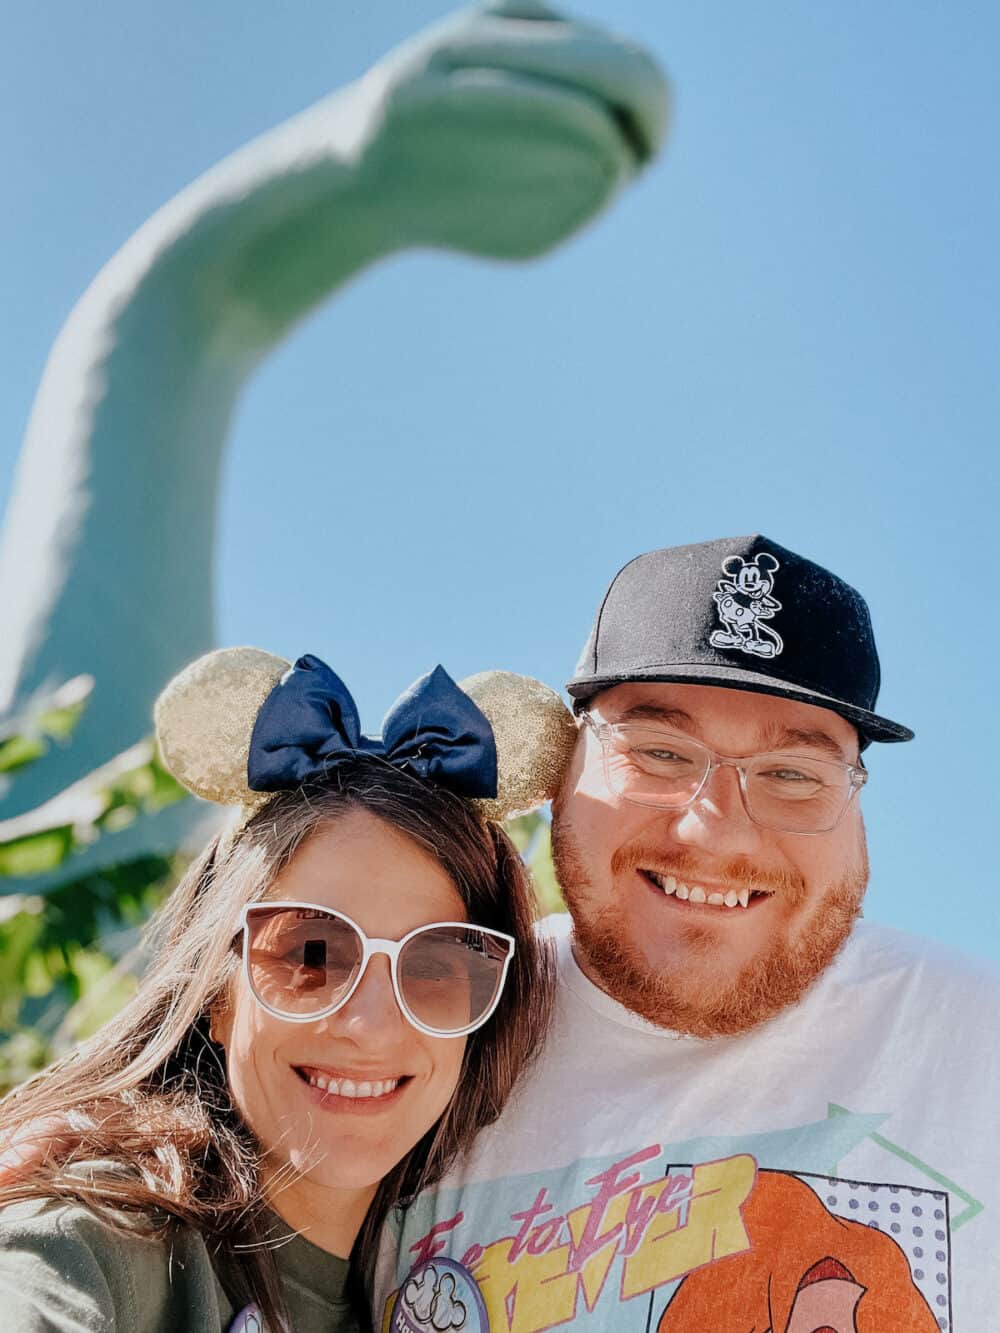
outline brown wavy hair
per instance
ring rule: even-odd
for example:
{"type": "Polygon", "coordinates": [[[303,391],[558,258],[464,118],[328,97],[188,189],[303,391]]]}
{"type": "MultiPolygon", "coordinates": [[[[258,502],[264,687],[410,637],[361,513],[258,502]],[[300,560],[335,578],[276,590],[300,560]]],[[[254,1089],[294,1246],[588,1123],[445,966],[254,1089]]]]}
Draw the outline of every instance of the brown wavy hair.
{"type": "Polygon", "coordinates": [[[370,1295],[379,1231],[389,1209],[435,1181],[480,1129],[496,1119],[518,1078],[539,1046],[552,1008],[552,959],[533,929],[535,906],[530,876],[502,828],[482,820],[469,802],[426,784],[372,756],[359,756],[335,769],[325,785],[277,794],[236,833],[214,838],[150,924],[151,964],[125,1009],[80,1046],[0,1101],[0,1141],[26,1141],[57,1126],[44,1162],[33,1166],[25,1177],[0,1186],[0,1206],[24,1199],[55,1198],[83,1203],[113,1223],[143,1215],[158,1237],[180,1224],[196,1228],[210,1246],[221,1280],[236,1308],[254,1300],[278,1329],[288,1324],[260,1186],[260,1148],[236,1111],[228,1090],[223,1051],[209,1036],[212,1009],[225,1003],[239,964],[232,943],[241,906],[262,897],[310,836],[350,811],[362,808],[408,836],[435,857],[453,881],[473,922],[513,934],[517,944],[500,1006],[487,1024],[469,1036],[457,1091],[440,1120],[381,1182],[351,1255],[356,1299],[370,1295]],[[112,1170],[80,1171],[83,1162],[112,1163],[112,1170]]]}

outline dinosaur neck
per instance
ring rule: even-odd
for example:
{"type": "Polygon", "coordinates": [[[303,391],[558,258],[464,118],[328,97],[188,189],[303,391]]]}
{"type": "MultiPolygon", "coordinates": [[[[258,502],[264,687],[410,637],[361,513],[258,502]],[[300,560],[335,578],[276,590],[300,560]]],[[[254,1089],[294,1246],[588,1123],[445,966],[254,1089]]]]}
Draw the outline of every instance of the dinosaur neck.
{"type": "Polygon", "coordinates": [[[0,716],[20,714],[49,689],[85,672],[97,682],[71,748],[23,771],[4,807],[5,817],[34,806],[149,731],[149,701],[180,666],[213,645],[213,569],[220,466],[234,403],[253,369],[307,311],[389,247],[358,178],[351,136],[360,132],[348,89],[213,169],[158,212],[108,264],[79,302],[56,342],[36,397],[0,545],[0,601],[6,626],[0,645],[0,716]]]}

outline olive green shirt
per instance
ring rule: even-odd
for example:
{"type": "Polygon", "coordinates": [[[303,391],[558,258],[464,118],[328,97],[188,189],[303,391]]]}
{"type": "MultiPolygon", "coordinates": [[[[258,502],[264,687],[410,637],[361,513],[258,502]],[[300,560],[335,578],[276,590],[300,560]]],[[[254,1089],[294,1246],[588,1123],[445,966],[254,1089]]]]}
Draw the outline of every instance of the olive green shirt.
{"type": "MultiPolygon", "coordinates": [[[[241,1321],[219,1282],[205,1240],[192,1228],[179,1228],[166,1240],[152,1238],[137,1224],[124,1233],[81,1205],[53,1200],[29,1201],[0,1208],[0,1328],[5,1333],[220,1333],[224,1330],[262,1329],[262,1320],[241,1321]]],[[[299,1235],[276,1247],[275,1254],[293,1333],[358,1333],[362,1326],[346,1293],[347,1261],[324,1252],[299,1235]]]]}

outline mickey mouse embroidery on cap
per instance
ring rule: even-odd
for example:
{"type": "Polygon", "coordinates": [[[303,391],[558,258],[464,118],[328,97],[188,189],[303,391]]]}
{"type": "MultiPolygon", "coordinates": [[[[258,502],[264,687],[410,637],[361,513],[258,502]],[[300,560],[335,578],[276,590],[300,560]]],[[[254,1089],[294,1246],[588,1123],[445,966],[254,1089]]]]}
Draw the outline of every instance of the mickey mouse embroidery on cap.
{"type": "Polygon", "coordinates": [[[770,553],[760,552],[751,563],[736,555],[730,556],[722,561],[722,572],[730,577],[719,580],[713,598],[717,605],[717,614],[724,627],[711,632],[709,641],[715,647],[736,649],[750,655],[770,659],[780,654],[784,646],[781,636],[763,621],[771,620],[783,605],[771,595],[774,571],[779,568],[779,561],[770,553]]]}

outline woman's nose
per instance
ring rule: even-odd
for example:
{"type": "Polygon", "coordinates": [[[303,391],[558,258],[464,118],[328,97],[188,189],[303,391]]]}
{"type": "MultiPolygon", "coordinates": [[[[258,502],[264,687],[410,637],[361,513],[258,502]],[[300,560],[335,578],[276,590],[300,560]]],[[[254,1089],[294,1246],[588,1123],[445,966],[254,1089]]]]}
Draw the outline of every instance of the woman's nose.
{"type": "Polygon", "coordinates": [[[372,957],[357,988],[345,1006],[330,1017],[329,1021],[341,1032],[358,1040],[378,1040],[383,1044],[387,1037],[394,1039],[407,1024],[397,1002],[392,982],[390,962],[383,954],[372,957]]]}

